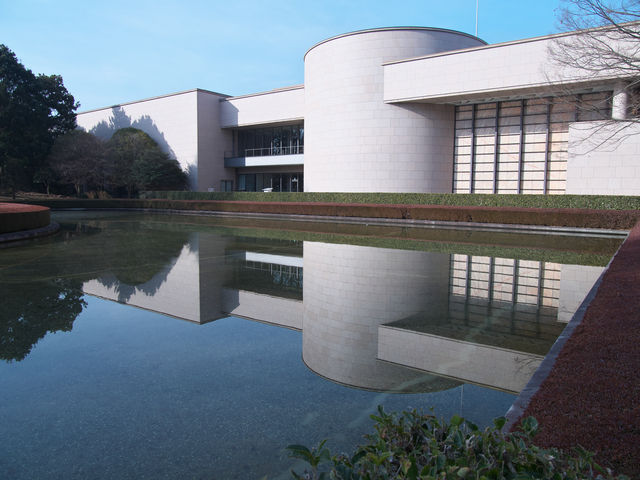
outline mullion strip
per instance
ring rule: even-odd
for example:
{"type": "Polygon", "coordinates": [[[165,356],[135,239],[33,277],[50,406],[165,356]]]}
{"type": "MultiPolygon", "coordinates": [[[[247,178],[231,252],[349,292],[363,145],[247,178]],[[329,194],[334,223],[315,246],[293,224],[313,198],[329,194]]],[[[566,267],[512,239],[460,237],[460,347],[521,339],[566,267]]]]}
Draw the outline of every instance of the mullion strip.
{"type": "Polygon", "coordinates": [[[471,146],[470,169],[470,178],[469,193],[474,193],[475,160],[476,152],[476,109],[477,105],[473,104],[472,108],[471,125],[471,146]]]}
{"type": "Polygon", "coordinates": [[[522,179],[523,161],[524,153],[523,155],[524,137],[524,100],[521,101],[520,120],[520,136],[519,140],[518,161],[518,167],[517,190],[517,194],[521,194],[522,188],[522,179]]]}

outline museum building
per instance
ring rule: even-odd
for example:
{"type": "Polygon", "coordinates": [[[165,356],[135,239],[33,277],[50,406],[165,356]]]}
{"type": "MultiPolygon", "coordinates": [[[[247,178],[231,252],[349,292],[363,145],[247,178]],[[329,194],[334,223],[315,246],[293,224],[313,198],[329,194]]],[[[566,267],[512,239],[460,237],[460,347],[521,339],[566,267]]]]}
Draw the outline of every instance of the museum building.
{"type": "Polygon", "coordinates": [[[640,135],[633,121],[621,132],[629,113],[627,79],[605,73],[596,74],[557,68],[549,57],[549,47],[558,40],[576,34],[561,34],[490,45],[473,35],[443,29],[415,27],[393,27],[359,31],[336,36],[312,46],[305,55],[305,84],[235,97],[200,89],[191,90],[80,113],[76,119],[81,128],[107,139],[117,129],[131,126],[144,130],[188,172],[193,191],[252,191],[383,192],[640,195],[640,135]],[[617,121],[615,130],[610,127],[612,118],[617,121]]]}

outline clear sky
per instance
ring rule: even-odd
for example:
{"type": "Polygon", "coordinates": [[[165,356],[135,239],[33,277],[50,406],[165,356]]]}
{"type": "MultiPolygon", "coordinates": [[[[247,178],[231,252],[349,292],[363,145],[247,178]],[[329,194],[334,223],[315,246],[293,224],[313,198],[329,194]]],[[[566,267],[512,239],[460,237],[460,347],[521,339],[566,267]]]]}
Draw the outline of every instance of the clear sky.
{"type": "MultiPolygon", "coordinates": [[[[370,28],[393,26],[425,26],[451,29],[475,34],[476,0],[261,0],[111,0],[107,2],[83,0],[0,0],[0,42],[12,50],[24,65],[35,73],[62,75],[66,87],[81,105],[79,112],[199,87],[230,95],[241,95],[304,83],[303,55],[315,43],[342,33],[370,28]]],[[[480,0],[478,36],[490,44],[555,33],[557,0],[480,0]]]]}

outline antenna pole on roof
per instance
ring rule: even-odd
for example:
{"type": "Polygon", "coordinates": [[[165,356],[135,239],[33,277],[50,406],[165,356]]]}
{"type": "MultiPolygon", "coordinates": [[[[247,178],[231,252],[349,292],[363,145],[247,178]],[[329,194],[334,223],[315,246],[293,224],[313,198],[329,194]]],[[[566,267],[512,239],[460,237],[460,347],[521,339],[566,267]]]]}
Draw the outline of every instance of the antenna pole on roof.
{"type": "Polygon", "coordinates": [[[476,5],[476,19],[475,34],[476,38],[478,35],[478,22],[479,4],[479,0],[477,0],[476,5]]]}

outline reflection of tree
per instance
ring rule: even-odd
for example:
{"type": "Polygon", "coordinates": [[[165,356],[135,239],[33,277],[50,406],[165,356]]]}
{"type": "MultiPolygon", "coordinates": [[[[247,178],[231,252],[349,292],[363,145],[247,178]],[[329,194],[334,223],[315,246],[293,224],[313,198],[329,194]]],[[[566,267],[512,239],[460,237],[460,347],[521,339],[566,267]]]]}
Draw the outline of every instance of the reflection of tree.
{"type": "Polygon", "coordinates": [[[73,275],[83,281],[96,279],[103,285],[118,292],[118,301],[126,302],[137,289],[150,296],[155,294],[164,281],[185,246],[189,244],[189,233],[155,228],[153,224],[141,222],[109,222],[105,226],[100,222],[90,222],[90,225],[61,223],[62,236],[66,239],[54,255],[58,254],[62,256],[58,264],[64,266],[64,275],[73,275]],[[73,256],[74,263],[68,262],[69,256],[73,256]]]}
{"type": "Polygon", "coordinates": [[[9,362],[14,360],[19,361],[25,358],[38,341],[49,332],[63,331],[67,332],[72,330],[74,320],[82,311],[87,304],[82,298],[83,294],[81,281],[67,279],[55,279],[57,280],[28,283],[6,283],[0,289],[0,305],[2,305],[2,314],[0,318],[0,359],[9,362]]]}
{"type": "Polygon", "coordinates": [[[84,223],[61,223],[61,234],[47,246],[44,255],[28,255],[18,250],[4,262],[0,263],[0,359],[7,361],[19,361],[27,356],[35,344],[49,332],[71,330],[75,319],[85,306],[82,288],[84,282],[95,279],[107,286],[116,285],[121,301],[125,301],[136,290],[136,286],[149,295],[153,295],[165,279],[189,238],[189,233],[163,230],[148,224],[132,222],[108,222],[108,229],[100,221],[84,223]],[[49,277],[56,280],[41,280],[49,277]]]}

